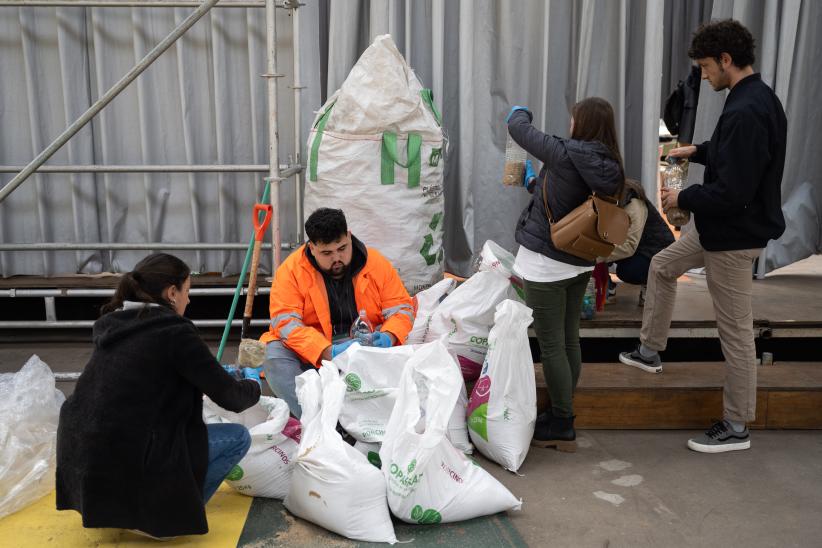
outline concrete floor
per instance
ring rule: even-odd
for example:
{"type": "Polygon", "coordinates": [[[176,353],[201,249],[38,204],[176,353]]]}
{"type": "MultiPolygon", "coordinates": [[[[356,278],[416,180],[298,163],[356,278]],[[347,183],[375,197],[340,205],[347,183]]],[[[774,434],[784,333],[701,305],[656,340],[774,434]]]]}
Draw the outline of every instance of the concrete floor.
{"type": "Polygon", "coordinates": [[[524,477],[516,477],[491,464],[484,466],[525,501],[521,512],[510,514],[513,523],[529,546],[743,546],[750,547],[791,546],[820,546],[822,535],[822,432],[774,431],[753,432],[751,450],[721,455],[705,455],[690,451],[684,446],[691,431],[584,431],[580,433],[580,449],[575,455],[533,448],[520,471],[524,477]]]}

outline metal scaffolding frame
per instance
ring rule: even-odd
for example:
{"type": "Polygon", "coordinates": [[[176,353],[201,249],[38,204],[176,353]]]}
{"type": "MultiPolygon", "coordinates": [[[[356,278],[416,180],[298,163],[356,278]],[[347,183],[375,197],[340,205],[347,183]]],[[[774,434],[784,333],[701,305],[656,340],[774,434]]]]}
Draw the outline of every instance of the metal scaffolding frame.
{"type": "MultiPolygon", "coordinates": [[[[195,7],[194,11],[150,51],[129,71],[56,138],[26,166],[0,166],[0,173],[18,173],[15,177],[0,189],[0,203],[34,173],[137,173],[254,172],[267,173],[272,186],[270,200],[274,213],[271,224],[272,244],[264,244],[263,248],[272,250],[272,273],[281,261],[281,249],[295,249],[301,242],[303,212],[300,174],[303,170],[300,151],[301,136],[300,127],[301,112],[300,93],[304,86],[300,85],[299,30],[298,10],[302,4],[296,0],[191,0],[0,0],[0,7],[148,7],[152,8],[195,7]],[[214,7],[227,8],[265,8],[267,61],[266,72],[260,75],[267,81],[269,153],[269,165],[44,165],[46,161],[158,58],[200,19],[214,7]],[[276,13],[277,8],[291,10],[293,30],[294,110],[294,134],[296,150],[293,164],[280,166],[277,99],[278,91],[277,79],[285,76],[277,72],[276,13]],[[279,193],[280,183],[293,176],[295,180],[296,212],[298,241],[294,243],[281,243],[279,193]]],[[[75,243],[48,242],[44,243],[12,244],[0,243],[0,251],[129,250],[187,250],[246,249],[246,243],[183,243],[161,242],[133,243],[75,243]]],[[[43,322],[0,322],[0,328],[34,328],[91,327],[92,321],[57,321],[54,306],[54,296],[90,296],[76,290],[39,290],[44,293],[47,320],[43,322]]],[[[214,295],[233,294],[233,290],[219,289],[193,289],[192,294],[214,295]]],[[[0,291],[2,297],[41,295],[19,289],[0,291]]],[[[199,320],[194,323],[201,326],[222,326],[225,320],[199,320]]],[[[268,320],[256,320],[251,325],[267,325],[268,320]]],[[[239,325],[239,320],[231,323],[239,325]]]]}

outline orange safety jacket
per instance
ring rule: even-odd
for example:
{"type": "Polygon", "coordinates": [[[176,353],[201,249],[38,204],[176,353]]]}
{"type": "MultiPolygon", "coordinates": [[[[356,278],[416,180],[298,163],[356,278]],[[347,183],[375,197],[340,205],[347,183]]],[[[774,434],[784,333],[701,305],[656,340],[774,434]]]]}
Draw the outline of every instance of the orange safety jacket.
{"type": "MultiPolygon", "coordinates": [[[[271,321],[269,331],[263,334],[260,340],[265,343],[278,340],[296,353],[306,362],[318,367],[322,353],[332,342],[332,326],[327,291],[322,274],[316,269],[307,256],[303,245],[289,256],[276,271],[270,295],[270,313],[271,321]]],[[[381,325],[381,331],[393,334],[399,344],[404,343],[414,323],[415,313],[413,302],[402,283],[398,273],[387,259],[375,249],[367,248],[366,263],[353,279],[355,299],[357,310],[365,310],[369,321],[375,326],[381,325]]]]}

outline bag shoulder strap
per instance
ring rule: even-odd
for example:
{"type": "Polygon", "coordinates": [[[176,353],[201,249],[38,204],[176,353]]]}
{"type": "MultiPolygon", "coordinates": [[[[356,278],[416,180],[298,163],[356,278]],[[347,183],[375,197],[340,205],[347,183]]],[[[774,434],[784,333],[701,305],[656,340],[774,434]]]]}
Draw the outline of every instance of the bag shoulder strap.
{"type": "Polygon", "coordinates": [[[546,174],[542,184],[542,195],[544,207],[548,218],[549,224],[553,225],[555,222],[547,200],[547,185],[548,181],[547,172],[546,170],[546,174]]]}

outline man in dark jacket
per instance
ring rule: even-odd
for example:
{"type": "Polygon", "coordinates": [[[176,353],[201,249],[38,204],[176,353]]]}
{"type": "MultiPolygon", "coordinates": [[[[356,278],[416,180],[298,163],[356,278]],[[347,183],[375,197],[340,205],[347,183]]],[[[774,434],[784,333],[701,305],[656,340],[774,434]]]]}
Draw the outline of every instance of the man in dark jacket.
{"type": "Polygon", "coordinates": [[[715,453],[750,448],[750,440],[746,422],[755,419],[756,389],[755,348],[752,321],[751,292],[753,263],[769,240],[778,238],[785,230],[780,191],[786,148],[786,118],[780,100],[753,70],[754,42],[750,32],[736,20],[722,20],[703,25],[694,35],[689,54],[701,66],[703,79],[708,79],[715,91],[730,90],[710,142],[673,149],[671,156],[691,159],[706,166],[703,185],[694,185],[681,191],[662,189],[662,208],[680,207],[692,212],[698,234],[692,231],[658,254],[652,262],[639,346],[634,352],[620,354],[620,361],[648,371],[662,371],[658,352],[665,349],[675,298],[677,278],[689,269],[705,266],[709,291],[713,300],[720,340],[727,366],[724,390],[724,420],[717,422],[703,435],[688,441],[688,447],[699,452],[715,453]]]}

